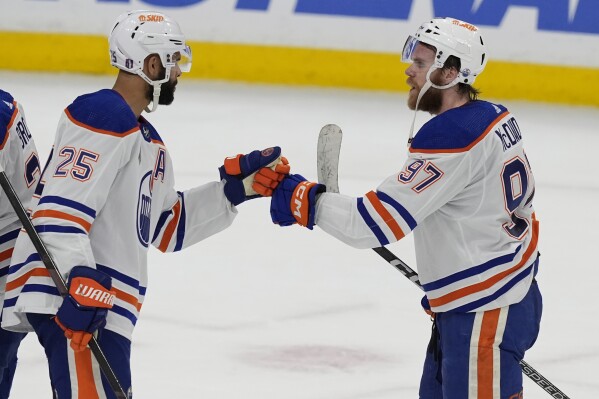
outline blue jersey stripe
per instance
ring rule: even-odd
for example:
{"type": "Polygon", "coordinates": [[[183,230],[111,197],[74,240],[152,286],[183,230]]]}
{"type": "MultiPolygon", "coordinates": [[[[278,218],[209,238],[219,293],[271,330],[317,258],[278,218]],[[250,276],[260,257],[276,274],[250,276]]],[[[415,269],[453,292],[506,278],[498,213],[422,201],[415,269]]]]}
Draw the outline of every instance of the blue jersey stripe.
{"type": "Polygon", "coordinates": [[[111,311],[126,318],[130,320],[133,325],[135,325],[137,320],[137,318],[133,313],[122,307],[116,305],[112,305],[114,306],[109,310],[111,311]]]}
{"type": "Polygon", "coordinates": [[[10,241],[16,239],[19,233],[20,229],[20,226],[19,228],[4,234],[0,236],[0,245],[10,241]]]}
{"type": "Polygon", "coordinates": [[[178,224],[176,238],[176,243],[174,251],[178,251],[182,249],[185,233],[185,226],[186,228],[185,222],[186,218],[185,205],[184,196],[182,192],[178,192],[181,200],[181,211],[178,224]]]}
{"type": "Polygon", "coordinates": [[[390,205],[397,211],[412,230],[416,228],[417,224],[416,220],[412,216],[399,202],[395,201],[392,197],[385,193],[381,191],[377,191],[377,197],[382,201],[390,205]]]}
{"type": "Polygon", "coordinates": [[[16,304],[18,297],[13,297],[15,298],[5,299],[4,302],[3,306],[5,309],[13,306],[16,304]]]}
{"type": "Polygon", "coordinates": [[[79,211],[95,219],[96,217],[96,211],[93,209],[81,203],[68,199],[58,196],[45,196],[39,200],[39,204],[50,203],[58,204],[59,205],[68,207],[79,211]]]}
{"type": "Polygon", "coordinates": [[[508,291],[515,285],[526,277],[535,269],[538,262],[538,256],[537,260],[531,265],[518,274],[493,294],[488,296],[466,304],[462,306],[452,309],[448,312],[468,312],[478,308],[487,304],[495,300],[503,295],[508,291]]]}
{"type": "Polygon", "coordinates": [[[110,276],[110,277],[119,281],[138,290],[140,287],[139,282],[135,279],[122,273],[115,270],[107,266],[99,264],[96,264],[96,268],[100,271],[110,276]]]}
{"type": "Polygon", "coordinates": [[[17,264],[11,265],[10,268],[9,273],[12,274],[16,273],[19,270],[26,265],[32,262],[37,261],[41,261],[41,258],[38,253],[34,253],[30,255],[29,255],[24,262],[17,264]]]}
{"type": "Polygon", "coordinates": [[[9,265],[3,266],[5,267],[0,268],[0,278],[5,276],[8,275],[9,267],[9,265]]]}
{"type": "Polygon", "coordinates": [[[44,293],[57,296],[60,296],[59,292],[55,286],[51,286],[40,284],[27,284],[21,289],[21,293],[26,292],[37,292],[44,293]]]}
{"type": "Polygon", "coordinates": [[[467,278],[484,273],[494,267],[511,262],[512,262],[522,247],[520,245],[514,253],[501,256],[490,260],[480,265],[475,266],[435,281],[423,285],[423,289],[426,291],[430,291],[438,289],[467,278]]]}
{"type": "Polygon", "coordinates": [[[367,210],[363,202],[363,198],[359,197],[357,200],[357,208],[362,217],[368,226],[376,236],[382,246],[389,244],[388,240],[383,232],[370,215],[367,210]]]}
{"type": "Polygon", "coordinates": [[[167,211],[163,212],[160,216],[153,235],[152,242],[154,242],[162,230],[168,218],[172,213],[172,209],[167,211]]]}
{"type": "Polygon", "coordinates": [[[56,233],[77,234],[87,234],[87,231],[71,226],[49,225],[39,225],[35,226],[35,230],[39,233],[56,233]]]}

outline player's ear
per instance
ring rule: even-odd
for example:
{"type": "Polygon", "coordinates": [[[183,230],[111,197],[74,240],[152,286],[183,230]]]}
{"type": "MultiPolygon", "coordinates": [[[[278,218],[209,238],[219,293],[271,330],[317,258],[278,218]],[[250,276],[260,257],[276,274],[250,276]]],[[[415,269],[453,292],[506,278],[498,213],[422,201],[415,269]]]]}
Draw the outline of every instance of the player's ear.
{"type": "Polygon", "coordinates": [[[149,78],[153,80],[158,79],[160,74],[162,70],[162,66],[160,58],[158,54],[150,54],[144,61],[144,71],[149,78]]]}
{"type": "Polygon", "coordinates": [[[454,67],[445,67],[441,69],[441,77],[443,80],[442,84],[444,85],[448,84],[454,80],[455,80],[458,75],[458,70],[454,67]]]}

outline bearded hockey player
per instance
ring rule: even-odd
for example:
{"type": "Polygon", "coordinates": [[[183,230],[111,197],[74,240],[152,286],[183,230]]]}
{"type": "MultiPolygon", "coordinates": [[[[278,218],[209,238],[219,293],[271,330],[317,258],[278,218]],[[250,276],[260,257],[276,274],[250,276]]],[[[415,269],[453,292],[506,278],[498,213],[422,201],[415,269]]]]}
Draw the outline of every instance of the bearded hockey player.
{"type": "Polygon", "coordinates": [[[357,198],[326,192],[321,184],[311,183],[298,174],[286,177],[273,194],[271,208],[273,221],[282,226],[298,223],[311,229],[315,224],[331,235],[356,248],[375,248],[397,241],[413,230],[419,277],[426,294],[422,304],[434,317],[433,335],[427,352],[420,388],[420,399],[505,398],[516,399],[522,397],[522,373],[519,362],[535,341],[539,330],[542,302],[535,278],[539,263],[538,243],[539,227],[532,204],[536,184],[523,145],[523,134],[515,116],[502,105],[480,100],[472,84],[485,67],[488,57],[482,34],[476,26],[453,18],[435,18],[424,23],[407,39],[403,52],[403,60],[411,64],[406,68],[409,109],[429,112],[434,116],[414,136],[410,135],[407,160],[400,170],[382,182],[377,189],[357,198]]]}
{"type": "Polygon", "coordinates": [[[79,96],[64,110],[58,125],[51,158],[42,178],[43,190],[39,199],[32,207],[33,224],[67,282],[69,292],[65,299],[61,297],[28,236],[24,232],[18,237],[6,286],[3,327],[16,331],[35,331],[47,354],[55,398],[115,398],[115,394],[100,371],[98,363],[87,346],[93,333],[127,396],[131,395],[130,353],[132,332],[137,321],[147,288],[147,252],[150,244],[164,252],[179,251],[227,228],[238,213],[236,206],[248,199],[270,195],[289,168],[277,147],[228,158],[220,168],[220,179],[185,191],[175,191],[172,161],[164,141],[155,128],[142,114],[172,103],[179,76],[191,68],[191,51],[178,24],[163,13],[148,11],[135,11],[120,15],[109,34],[110,62],[120,70],[113,88],[79,96]]]}

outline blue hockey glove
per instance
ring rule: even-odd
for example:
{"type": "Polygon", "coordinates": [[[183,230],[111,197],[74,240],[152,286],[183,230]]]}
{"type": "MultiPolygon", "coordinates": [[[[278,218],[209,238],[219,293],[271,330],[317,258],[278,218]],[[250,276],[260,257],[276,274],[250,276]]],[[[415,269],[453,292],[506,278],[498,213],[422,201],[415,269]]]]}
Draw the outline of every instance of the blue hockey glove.
{"type": "Polygon", "coordinates": [[[219,168],[221,180],[227,181],[224,188],[225,197],[234,205],[238,205],[246,200],[256,198],[262,196],[271,196],[274,189],[284,177],[289,173],[290,167],[286,158],[281,156],[281,151],[280,147],[272,147],[261,151],[257,150],[245,155],[239,154],[234,157],[230,157],[226,158],[223,165],[219,168]]]}
{"type": "Polygon", "coordinates": [[[66,337],[70,340],[70,345],[76,352],[84,350],[91,339],[94,332],[105,325],[108,309],[112,308],[115,294],[111,289],[111,277],[95,269],[84,266],[76,266],[71,270],[68,281],[69,293],[65,298],[55,317],[55,321],[64,332],[66,337]]]}
{"type": "Polygon", "coordinates": [[[313,230],[315,213],[316,195],[326,191],[326,186],[313,182],[309,182],[302,176],[298,174],[295,174],[286,176],[274,191],[271,202],[271,217],[273,222],[282,226],[288,226],[296,223],[313,230]]]}

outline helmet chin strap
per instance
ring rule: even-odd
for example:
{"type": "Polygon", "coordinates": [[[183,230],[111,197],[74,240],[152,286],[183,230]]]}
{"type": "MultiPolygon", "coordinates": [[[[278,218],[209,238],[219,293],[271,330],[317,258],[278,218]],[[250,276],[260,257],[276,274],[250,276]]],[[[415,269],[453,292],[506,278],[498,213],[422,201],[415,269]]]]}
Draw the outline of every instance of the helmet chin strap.
{"type": "Polygon", "coordinates": [[[151,83],[153,87],[153,92],[152,107],[150,110],[149,105],[144,108],[144,110],[148,113],[154,112],[157,109],[159,101],[160,91],[161,93],[161,87],[162,83],[160,82],[154,82],[152,83],[151,83]]]}
{"type": "Polygon", "coordinates": [[[416,117],[420,101],[424,95],[431,87],[439,89],[447,89],[452,87],[459,83],[459,76],[451,82],[446,85],[442,86],[436,85],[431,81],[430,77],[433,71],[438,68],[433,64],[429,69],[426,76],[426,81],[422,88],[420,89],[414,111],[414,115],[412,121],[407,144],[408,148],[409,148],[413,139],[413,135],[416,117]]]}
{"type": "Polygon", "coordinates": [[[153,97],[151,102],[152,104],[152,108],[149,108],[149,104],[143,109],[148,113],[154,112],[157,108],[159,103],[159,99],[161,91],[161,85],[166,82],[170,79],[170,68],[165,68],[165,75],[164,79],[154,81],[149,78],[142,70],[138,70],[137,73],[145,81],[153,87],[153,97]]]}

